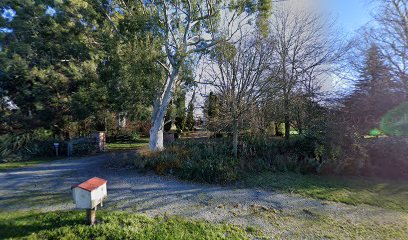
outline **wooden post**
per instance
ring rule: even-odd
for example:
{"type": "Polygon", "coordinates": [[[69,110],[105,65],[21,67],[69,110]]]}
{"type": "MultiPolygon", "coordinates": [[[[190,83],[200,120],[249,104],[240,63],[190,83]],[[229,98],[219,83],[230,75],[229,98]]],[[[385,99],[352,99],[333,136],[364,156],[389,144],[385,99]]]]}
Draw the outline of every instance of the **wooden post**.
{"type": "Polygon", "coordinates": [[[86,220],[88,225],[93,225],[95,224],[96,216],[96,210],[95,208],[93,209],[87,209],[86,212],[86,220]]]}

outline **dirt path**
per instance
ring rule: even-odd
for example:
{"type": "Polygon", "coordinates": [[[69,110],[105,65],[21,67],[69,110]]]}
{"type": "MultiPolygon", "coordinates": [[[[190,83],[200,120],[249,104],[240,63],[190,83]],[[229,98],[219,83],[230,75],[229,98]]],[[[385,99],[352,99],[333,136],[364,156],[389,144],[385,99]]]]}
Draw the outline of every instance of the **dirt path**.
{"type": "Polygon", "coordinates": [[[325,226],[329,227],[333,225],[341,229],[343,223],[360,225],[369,224],[369,226],[402,224],[401,227],[407,226],[408,219],[406,214],[384,209],[367,206],[351,206],[339,203],[325,202],[277,192],[269,192],[261,190],[188,183],[150,174],[143,174],[131,169],[109,169],[105,167],[107,161],[113,161],[125,158],[131,158],[135,156],[136,152],[116,152],[73,160],[59,160],[30,167],[0,172],[0,209],[5,211],[18,209],[23,210],[37,209],[45,211],[74,209],[74,205],[71,199],[70,187],[92,177],[97,176],[108,180],[108,199],[104,205],[104,209],[112,209],[139,212],[152,216],[160,214],[171,214],[217,222],[233,223],[246,227],[260,228],[267,233],[280,233],[284,235],[296,228],[310,228],[311,234],[316,234],[325,226]],[[320,224],[319,228],[314,229],[313,223],[320,224]]]}

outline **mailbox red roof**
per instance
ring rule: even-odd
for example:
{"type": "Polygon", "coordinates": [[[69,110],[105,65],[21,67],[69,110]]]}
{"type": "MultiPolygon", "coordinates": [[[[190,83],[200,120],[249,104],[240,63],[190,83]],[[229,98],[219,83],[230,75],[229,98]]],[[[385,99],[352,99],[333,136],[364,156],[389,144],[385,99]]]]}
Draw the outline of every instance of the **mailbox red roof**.
{"type": "Polygon", "coordinates": [[[73,188],[78,187],[90,192],[91,191],[101,186],[106,183],[107,183],[107,180],[102,179],[97,177],[94,177],[78,185],[71,187],[73,188]]]}

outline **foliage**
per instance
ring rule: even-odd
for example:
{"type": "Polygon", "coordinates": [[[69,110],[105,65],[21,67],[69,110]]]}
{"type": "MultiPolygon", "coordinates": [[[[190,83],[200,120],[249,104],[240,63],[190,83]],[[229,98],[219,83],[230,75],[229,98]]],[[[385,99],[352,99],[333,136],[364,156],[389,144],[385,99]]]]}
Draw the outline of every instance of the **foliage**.
{"type": "Polygon", "coordinates": [[[325,173],[336,174],[347,174],[356,175],[369,174],[363,170],[365,170],[369,160],[367,150],[364,144],[365,141],[359,128],[356,126],[335,118],[328,121],[325,137],[325,144],[326,151],[324,156],[326,160],[324,163],[323,170],[325,173]]]}
{"type": "Polygon", "coordinates": [[[216,95],[212,92],[211,91],[208,97],[207,104],[207,115],[209,119],[215,118],[218,117],[219,113],[219,105],[218,96],[216,95]]]}
{"type": "MultiPolygon", "coordinates": [[[[21,161],[38,156],[47,157],[54,156],[55,152],[53,144],[55,142],[61,142],[57,139],[53,139],[48,132],[40,129],[33,132],[29,132],[20,134],[9,134],[0,136],[0,162],[12,162],[21,161]]],[[[66,148],[65,144],[60,144],[59,152],[63,152],[66,148]]]]}
{"type": "Polygon", "coordinates": [[[108,150],[129,150],[138,149],[147,145],[148,143],[148,139],[144,138],[135,141],[127,143],[110,143],[106,144],[107,151],[108,150]]]}
{"type": "Polygon", "coordinates": [[[364,147],[366,148],[369,161],[365,168],[366,175],[371,175],[384,178],[391,179],[408,179],[408,161],[406,161],[406,155],[408,151],[408,139],[399,137],[381,137],[377,138],[371,138],[365,139],[364,147]]]}
{"type": "Polygon", "coordinates": [[[400,94],[395,91],[395,81],[390,72],[389,66],[386,65],[385,59],[377,45],[373,43],[367,48],[357,54],[363,54],[364,58],[359,63],[355,63],[356,69],[359,73],[358,79],[355,85],[355,89],[344,101],[344,108],[343,110],[352,124],[359,128],[363,134],[368,134],[371,129],[378,127],[382,117],[386,114],[388,110],[394,107],[400,100],[400,94]]]}
{"type": "Polygon", "coordinates": [[[95,59],[95,51],[87,43],[93,41],[94,33],[89,25],[83,23],[97,24],[98,17],[94,10],[86,7],[85,1],[56,2],[52,4],[58,13],[54,15],[46,14],[47,5],[38,1],[28,0],[20,0],[16,1],[1,1],[0,8],[2,9],[7,7],[16,11],[14,18],[2,25],[12,30],[12,33],[0,32],[2,47],[0,54],[0,89],[2,89],[0,98],[7,97],[16,107],[11,115],[5,114],[5,120],[13,131],[30,131],[42,127],[52,130],[58,134],[63,134],[64,128],[72,114],[70,108],[72,93],[77,91],[83,84],[83,79],[93,79],[96,70],[95,59]],[[80,15],[82,19],[75,18],[80,15]]]}
{"type": "Polygon", "coordinates": [[[138,133],[134,132],[133,134],[132,132],[132,141],[138,141],[140,139],[140,135],[138,133]]]}
{"type": "Polygon", "coordinates": [[[78,142],[73,144],[73,150],[72,155],[75,156],[82,156],[86,155],[93,154],[97,153],[98,147],[98,143],[93,139],[84,138],[82,141],[78,142]]]}
{"type": "Polygon", "coordinates": [[[127,160],[126,163],[121,163],[122,166],[130,166],[152,170],[161,175],[171,174],[183,179],[211,183],[219,183],[223,184],[233,182],[240,179],[243,173],[256,172],[271,170],[275,171],[284,172],[288,171],[300,173],[315,173],[319,171],[320,163],[320,153],[315,139],[311,137],[305,137],[293,138],[289,142],[282,139],[261,139],[248,136],[244,138],[244,144],[240,149],[241,153],[239,158],[234,158],[230,150],[231,144],[228,138],[205,140],[179,140],[169,146],[162,152],[157,152],[141,151],[139,157],[134,160],[127,160]]]}
{"type": "Polygon", "coordinates": [[[194,128],[195,123],[194,116],[194,104],[193,100],[191,100],[188,106],[186,121],[186,129],[190,131],[192,131],[194,128]]]}
{"type": "Polygon", "coordinates": [[[160,38],[154,38],[155,28],[151,16],[142,11],[139,4],[135,2],[134,15],[121,15],[112,2],[79,0],[73,1],[50,1],[19,0],[17,1],[1,1],[0,10],[9,9],[17,12],[10,21],[0,17],[1,25],[11,31],[0,31],[0,68],[0,96],[1,102],[0,117],[2,122],[0,132],[10,132],[19,133],[44,128],[51,130],[59,137],[70,138],[95,130],[105,130],[106,119],[109,112],[124,113],[131,119],[142,119],[151,114],[149,108],[152,104],[162,73],[156,62],[160,57],[160,38]],[[55,13],[46,13],[49,8],[55,13]],[[111,33],[114,31],[119,32],[119,36],[111,33]],[[111,19],[106,18],[108,11],[111,19]]]}
{"type": "Polygon", "coordinates": [[[164,130],[165,132],[169,132],[171,130],[173,122],[174,116],[174,108],[172,103],[170,103],[167,109],[166,114],[164,119],[165,123],[164,126],[164,130]]]}
{"type": "Polygon", "coordinates": [[[216,225],[201,221],[191,221],[178,217],[158,216],[160,217],[150,218],[142,215],[132,214],[124,212],[115,212],[98,210],[98,224],[91,226],[85,225],[85,211],[60,211],[44,213],[30,212],[20,212],[16,213],[4,212],[0,212],[0,219],[2,223],[0,227],[1,236],[5,238],[54,239],[162,239],[249,239],[253,233],[231,225],[216,225]]]}
{"type": "Polygon", "coordinates": [[[137,167],[141,167],[152,170],[161,175],[169,174],[174,175],[186,180],[193,180],[201,182],[216,183],[228,183],[237,180],[238,176],[238,160],[226,155],[223,149],[213,146],[209,146],[204,143],[195,143],[183,142],[181,143],[176,143],[167,148],[161,153],[142,152],[138,159],[133,162],[137,167]]]}
{"type": "Polygon", "coordinates": [[[181,92],[177,94],[176,103],[176,110],[175,125],[177,129],[177,132],[180,133],[186,128],[186,112],[185,103],[186,99],[185,92],[181,91],[181,92]]]}
{"type": "Polygon", "coordinates": [[[321,155],[319,152],[322,145],[321,139],[314,135],[310,134],[294,136],[290,139],[286,140],[279,138],[271,138],[260,136],[246,135],[243,140],[244,144],[242,147],[242,156],[247,159],[258,159],[267,167],[262,169],[256,168],[257,171],[272,170],[283,172],[287,171],[301,173],[303,174],[320,172],[320,167],[322,163],[321,155]]]}

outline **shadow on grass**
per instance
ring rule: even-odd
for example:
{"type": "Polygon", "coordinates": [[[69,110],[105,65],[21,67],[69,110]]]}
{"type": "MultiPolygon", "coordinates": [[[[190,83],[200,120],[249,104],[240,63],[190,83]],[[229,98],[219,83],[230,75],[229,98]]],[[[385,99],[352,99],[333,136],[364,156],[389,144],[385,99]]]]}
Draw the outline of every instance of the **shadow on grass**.
{"type": "Polygon", "coordinates": [[[145,216],[123,212],[98,211],[97,220],[101,222],[93,226],[88,226],[84,224],[85,218],[85,213],[78,211],[59,211],[43,213],[0,212],[0,238],[21,238],[28,237],[31,239],[130,239],[184,239],[188,240],[199,239],[224,239],[227,233],[229,239],[248,239],[248,235],[245,230],[231,225],[215,225],[202,221],[192,221],[182,218],[165,216],[161,217],[149,218],[145,216]]]}
{"type": "Polygon", "coordinates": [[[50,213],[28,212],[11,212],[5,211],[0,213],[0,239],[9,238],[19,238],[30,235],[37,232],[45,230],[50,230],[66,226],[72,226],[80,224],[85,224],[85,213],[77,211],[55,212],[50,213]]]}
{"type": "Polygon", "coordinates": [[[26,167],[38,164],[49,162],[56,160],[61,160],[65,158],[60,156],[58,157],[45,157],[41,158],[39,157],[24,161],[8,162],[0,163],[0,172],[2,171],[6,171],[6,170],[24,167],[26,167]]]}

